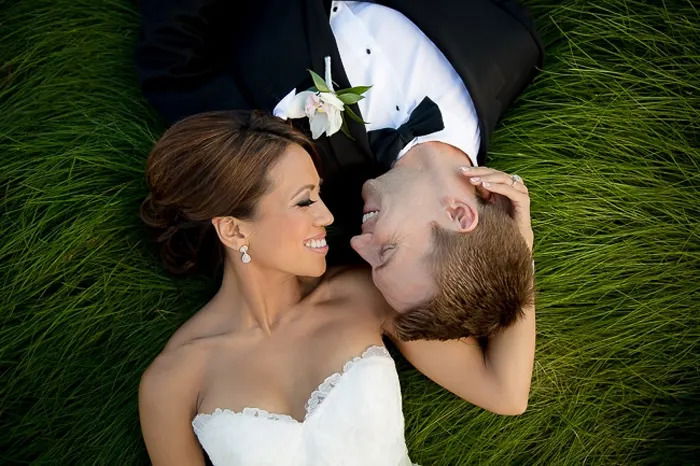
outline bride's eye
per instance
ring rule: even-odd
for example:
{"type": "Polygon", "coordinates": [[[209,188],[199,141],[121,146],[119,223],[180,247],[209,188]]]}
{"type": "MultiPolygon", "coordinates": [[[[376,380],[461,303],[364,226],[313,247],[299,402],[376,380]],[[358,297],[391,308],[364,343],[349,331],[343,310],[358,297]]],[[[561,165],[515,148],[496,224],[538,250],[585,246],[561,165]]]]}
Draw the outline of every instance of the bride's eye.
{"type": "Polygon", "coordinates": [[[297,206],[302,207],[307,207],[313,204],[318,201],[312,201],[311,199],[307,199],[302,201],[301,200],[298,204],[297,202],[297,206]]]}

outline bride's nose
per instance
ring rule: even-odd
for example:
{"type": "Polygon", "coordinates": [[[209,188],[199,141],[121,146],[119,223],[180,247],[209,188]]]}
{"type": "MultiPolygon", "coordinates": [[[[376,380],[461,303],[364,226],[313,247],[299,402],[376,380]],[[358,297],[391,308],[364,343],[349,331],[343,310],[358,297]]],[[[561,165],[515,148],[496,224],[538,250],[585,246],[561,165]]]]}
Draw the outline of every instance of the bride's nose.
{"type": "Polygon", "coordinates": [[[322,200],[319,200],[319,208],[315,217],[314,222],[316,226],[325,226],[329,225],[333,223],[334,219],[333,215],[322,200]]]}

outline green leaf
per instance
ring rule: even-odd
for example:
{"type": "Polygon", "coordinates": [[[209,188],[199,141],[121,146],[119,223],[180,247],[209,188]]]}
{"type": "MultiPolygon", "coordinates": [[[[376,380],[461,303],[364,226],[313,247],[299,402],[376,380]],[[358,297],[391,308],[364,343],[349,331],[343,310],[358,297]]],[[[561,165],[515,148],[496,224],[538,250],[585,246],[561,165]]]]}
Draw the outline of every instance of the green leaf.
{"type": "Polygon", "coordinates": [[[336,95],[346,94],[350,93],[357,94],[363,94],[373,86],[355,86],[357,87],[345,88],[347,89],[338,90],[336,91],[336,95]]]}
{"type": "Polygon", "coordinates": [[[345,119],[344,118],[341,126],[341,130],[345,136],[347,136],[350,140],[355,141],[355,139],[351,134],[348,127],[345,119]]]}
{"type": "Polygon", "coordinates": [[[350,118],[359,123],[365,125],[369,123],[367,122],[366,122],[361,118],[348,106],[346,106],[344,110],[347,113],[350,118]]]}
{"type": "Polygon", "coordinates": [[[346,93],[348,94],[337,95],[337,96],[343,103],[348,104],[348,105],[353,104],[365,98],[364,96],[356,94],[346,93]]]}
{"type": "Polygon", "coordinates": [[[312,78],[315,86],[318,91],[323,92],[332,92],[327,86],[323,78],[319,75],[313,71],[309,69],[307,69],[311,75],[312,78]]]}

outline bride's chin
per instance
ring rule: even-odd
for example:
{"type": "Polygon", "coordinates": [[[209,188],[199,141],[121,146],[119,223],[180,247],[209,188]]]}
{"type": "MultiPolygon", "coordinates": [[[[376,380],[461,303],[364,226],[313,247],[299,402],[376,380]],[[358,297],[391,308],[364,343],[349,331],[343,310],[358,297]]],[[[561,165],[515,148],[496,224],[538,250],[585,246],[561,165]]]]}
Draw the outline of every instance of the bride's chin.
{"type": "Polygon", "coordinates": [[[320,264],[312,270],[309,272],[311,272],[309,276],[315,278],[317,278],[323,275],[326,271],[327,267],[325,259],[324,259],[321,264],[320,264]]]}
{"type": "Polygon", "coordinates": [[[315,278],[317,278],[321,276],[325,273],[327,268],[325,262],[325,260],[323,266],[318,269],[312,276],[315,278]]]}

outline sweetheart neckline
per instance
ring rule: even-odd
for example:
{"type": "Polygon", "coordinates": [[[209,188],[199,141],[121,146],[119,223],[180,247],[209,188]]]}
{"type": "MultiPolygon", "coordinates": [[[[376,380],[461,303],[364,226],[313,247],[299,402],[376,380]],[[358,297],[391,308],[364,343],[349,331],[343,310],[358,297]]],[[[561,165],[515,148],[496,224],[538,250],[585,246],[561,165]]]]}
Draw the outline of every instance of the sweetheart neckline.
{"type": "Polygon", "coordinates": [[[360,355],[352,357],[344,363],[342,369],[327,376],[310,394],[305,403],[305,414],[304,419],[300,421],[288,414],[277,413],[265,410],[261,408],[247,406],[238,411],[236,411],[226,408],[215,408],[211,413],[197,413],[192,421],[193,427],[198,418],[209,419],[216,415],[226,413],[233,415],[260,417],[271,420],[284,421],[300,425],[304,425],[317,410],[321,403],[342,377],[358,362],[366,359],[371,356],[387,357],[392,358],[385,345],[371,344],[360,355]],[[321,395],[326,395],[319,400],[315,398],[321,395]],[[380,352],[374,352],[375,349],[380,352]],[[331,385],[332,381],[336,383],[331,385]],[[323,390],[327,390],[324,394],[323,390]]]}

